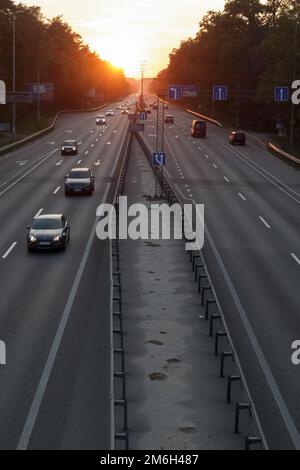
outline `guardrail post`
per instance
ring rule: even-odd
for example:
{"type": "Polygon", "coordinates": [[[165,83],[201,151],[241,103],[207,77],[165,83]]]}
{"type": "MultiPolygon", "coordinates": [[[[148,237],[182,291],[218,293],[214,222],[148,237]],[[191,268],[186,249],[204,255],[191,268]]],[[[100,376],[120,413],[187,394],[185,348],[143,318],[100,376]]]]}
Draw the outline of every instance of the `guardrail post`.
{"type": "Polygon", "coordinates": [[[237,375],[230,375],[228,376],[227,389],[227,403],[231,403],[231,397],[232,383],[235,382],[241,382],[241,376],[237,375]]]}
{"type": "Polygon", "coordinates": [[[215,346],[214,355],[217,356],[218,356],[218,350],[219,338],[224,337],[228,336],[227,335],[227,333],[222,331],[217,331],[215,337],[215,346]]]}
{"type": "Polygon", "coordinates": [[[119,433],[115,434],[115,440],[120,440],[125,441],[125,450],[129,450],[129,439],[128,432],[123,432],[125,433],[119,433]]]}
{"type": "Polygon", "coordinates": [[[213,328],[214,320],[222,318],[220,314],[211,314],[210,319],[210,323],[209,336],[212,337],[213,335],[213,328]]]}
{"type": "Polygon", "coordinates": [[[231,350],[230,352],[222,352],[221,358],[220,371],[220,377],[222,378],[224,377],[224,373],[225,359],[231,357],[233,361],[234,359],[234,354],[231,350]]]}
{"type": "Polygon", "coordinates": [[[207,299],[206,301],[205,314],[205,318],[206,322],[208,320],[209,312],[209,306],[216,303],[216,300],[214,299],[207,299]]]}
{"type": "Polygon", "coordinates": [[[239,432],[239,423],[240,411],[245,410],[249,410],[250,413],[251,409],[251,404],[249,403],[238,403],[236,404],[235,415],[235,434],[238,434],[239,432]]]}
{"type": "MultiPolygon", "coordinates": [[[[207,279],[207,274],[205,273],[198,275],[198,292],[201,293],[201,289],[203,289],[201,285],[201,280],[203,279],[207,279]]],[[[209,288],[211,289],[210,285],[205,288],[209,288]]],[[[201,304],[204,305],[203,300],[201,304]]]]}
{"type": "Polygon", "coordinates": [[[256,437],[248,436],[245,439],[245,450],[250,450],[250,448],[252,445],[256,445],[259,444],[261,449],[262,447],[262,439],[260,437],[256,437]]]}

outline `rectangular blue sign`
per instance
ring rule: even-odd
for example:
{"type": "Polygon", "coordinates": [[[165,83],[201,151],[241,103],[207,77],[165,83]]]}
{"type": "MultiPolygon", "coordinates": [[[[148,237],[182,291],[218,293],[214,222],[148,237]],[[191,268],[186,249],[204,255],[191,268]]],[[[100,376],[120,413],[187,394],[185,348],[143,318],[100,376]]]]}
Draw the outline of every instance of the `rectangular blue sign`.
{"type": "Polygon", "coordinates": [[[289,87],[275,87],[274,90],[274,101],[277,102],[288,102],[289,100],[289,96],[290,92],[289,91],[289,87]]]}
{"type": "Polygon", "coordinates": [[[161,166],[159,167],[165,166],[166,162],[166,154],[162,152],[154,152],[152,156],[152,165],[155,166],[161,166]]]}
{"type": "Polygon", "coordinates": [[[41,84],[33,83],[28,83],[24,86],[26,86],[26,90],[32,93],[33,97],[33,101],[37,101],[39,96],[40,101],[53,101],[54,99],[54,84],[52,83],[39,83],[41,84]]]}
{"type": "Polygon", "coordinates": [[[171,100],[181,100],[183,97],[183,86],[179,85],[172,85],[168,86],[168,98],[171,100]]]}
{"type": "Polygon", "coordinates": [[[213,86],[213,100],[216,101],[226,101],[228,98],[228,87],[225,85],[220,85],[216,86],[213,86]]]}

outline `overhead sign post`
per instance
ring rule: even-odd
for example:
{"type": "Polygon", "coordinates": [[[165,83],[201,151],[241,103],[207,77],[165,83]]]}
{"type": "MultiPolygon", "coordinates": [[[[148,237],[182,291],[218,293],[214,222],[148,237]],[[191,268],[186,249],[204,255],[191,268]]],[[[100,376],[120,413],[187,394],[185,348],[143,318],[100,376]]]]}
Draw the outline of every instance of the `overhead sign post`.
{"type": "Polygon", "coordinates": [[[290,93],[289,87],[274,87],[274,101],[277,102],[288,102],[290,93]]]}
{"type": "Polygon", "coordinates": [[[228,87],[225,85],[216,85],[214,86],[213,87],[213,101],[227,101],[228,97],[228,87]]]}
{"type": "Polygon", "coordinates": [[[0,80],[0,104],[6,104],[6,86],[4,81],[0,80]]]}
{"type": "Polygon", "coordinates": [[[183,96],[183,86],[179,85],[172,85],[168,86],[168,98],[171,100],[182,100],[183,96]]]}
{"type": "Polygon", "coordinates": [[[155,166],[160,167],[164,167],[166,164],[166,154],[163,152],[154,152],[152,156],[152,165],[155,166]]]}

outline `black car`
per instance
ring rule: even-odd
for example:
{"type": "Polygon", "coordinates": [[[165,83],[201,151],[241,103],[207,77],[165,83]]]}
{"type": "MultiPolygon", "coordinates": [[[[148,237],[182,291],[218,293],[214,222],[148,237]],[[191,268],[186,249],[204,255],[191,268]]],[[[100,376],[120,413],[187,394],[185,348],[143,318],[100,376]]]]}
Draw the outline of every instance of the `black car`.
{"type": "Polygon", "coordinates": [[[173,115],[166,115],[165,119],[165,123],[168,124],[174,124],[174,119],[173,115]]]}
{"type": "Polygon", "coordinates": [[[61,154],[64,155],[74,155],[78,154],[78,144],[76,140],[67,140],[62,144],[61,149],[61,154]]]}
{"type": "Polygon", "coordinates": [[[204,120],[195,120],[192,122],[191,135],[193,137],[205,138],[206,136],[206,121],[204,120]]]}
{"type": "Polygon", "coordinates": [[[94,177],[91,172],[89,168],[73,168],[67,176],[65,176],[65,195],[67,196],[73,194],[86,194],[91,195],[94,190],[94,177]]]}
{"type": "Polygon", "coordinates": [[[33,219],[32,225],[27,227],[28,231],[27,238],[27,247],[29,251],[43,249],[65,249],[67,244],[70,240],[70,227],[68,222],[63,214],[43,214],[33,219]]]}
{"type": "Polygon", "coordinates": [[[246,143],[246,136],[244,132],[240,132],[234,131],[230,133],[229,138],[229,143],[233,145],[234,144],[241,145],[245,145],[246,143]]]}

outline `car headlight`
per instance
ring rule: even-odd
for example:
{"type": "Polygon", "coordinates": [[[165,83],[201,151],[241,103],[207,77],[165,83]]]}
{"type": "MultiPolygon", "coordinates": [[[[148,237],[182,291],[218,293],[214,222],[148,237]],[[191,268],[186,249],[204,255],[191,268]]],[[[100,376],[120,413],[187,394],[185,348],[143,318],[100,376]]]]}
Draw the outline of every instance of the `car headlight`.
{"type": "Polygon", "coordinates": [[[58,235],[54,237],[54,242],[56,242],[60,240],[61,236],[59,235],[58,235]]]}
{"type": "Polygon", "coordinates": [[[66,149],[63,147],[60,149],[63,151],[66,149]]]}
{"type": "Polygon", "coordinates": [[[76,151],[76,147],[73,147],[73,151],[76,151]]]}
{"type": "Polygon", "coordinates": [[[36,242],[36,237],[32,235],[30,235],[29,238],[30,242],[36,242]]]}

